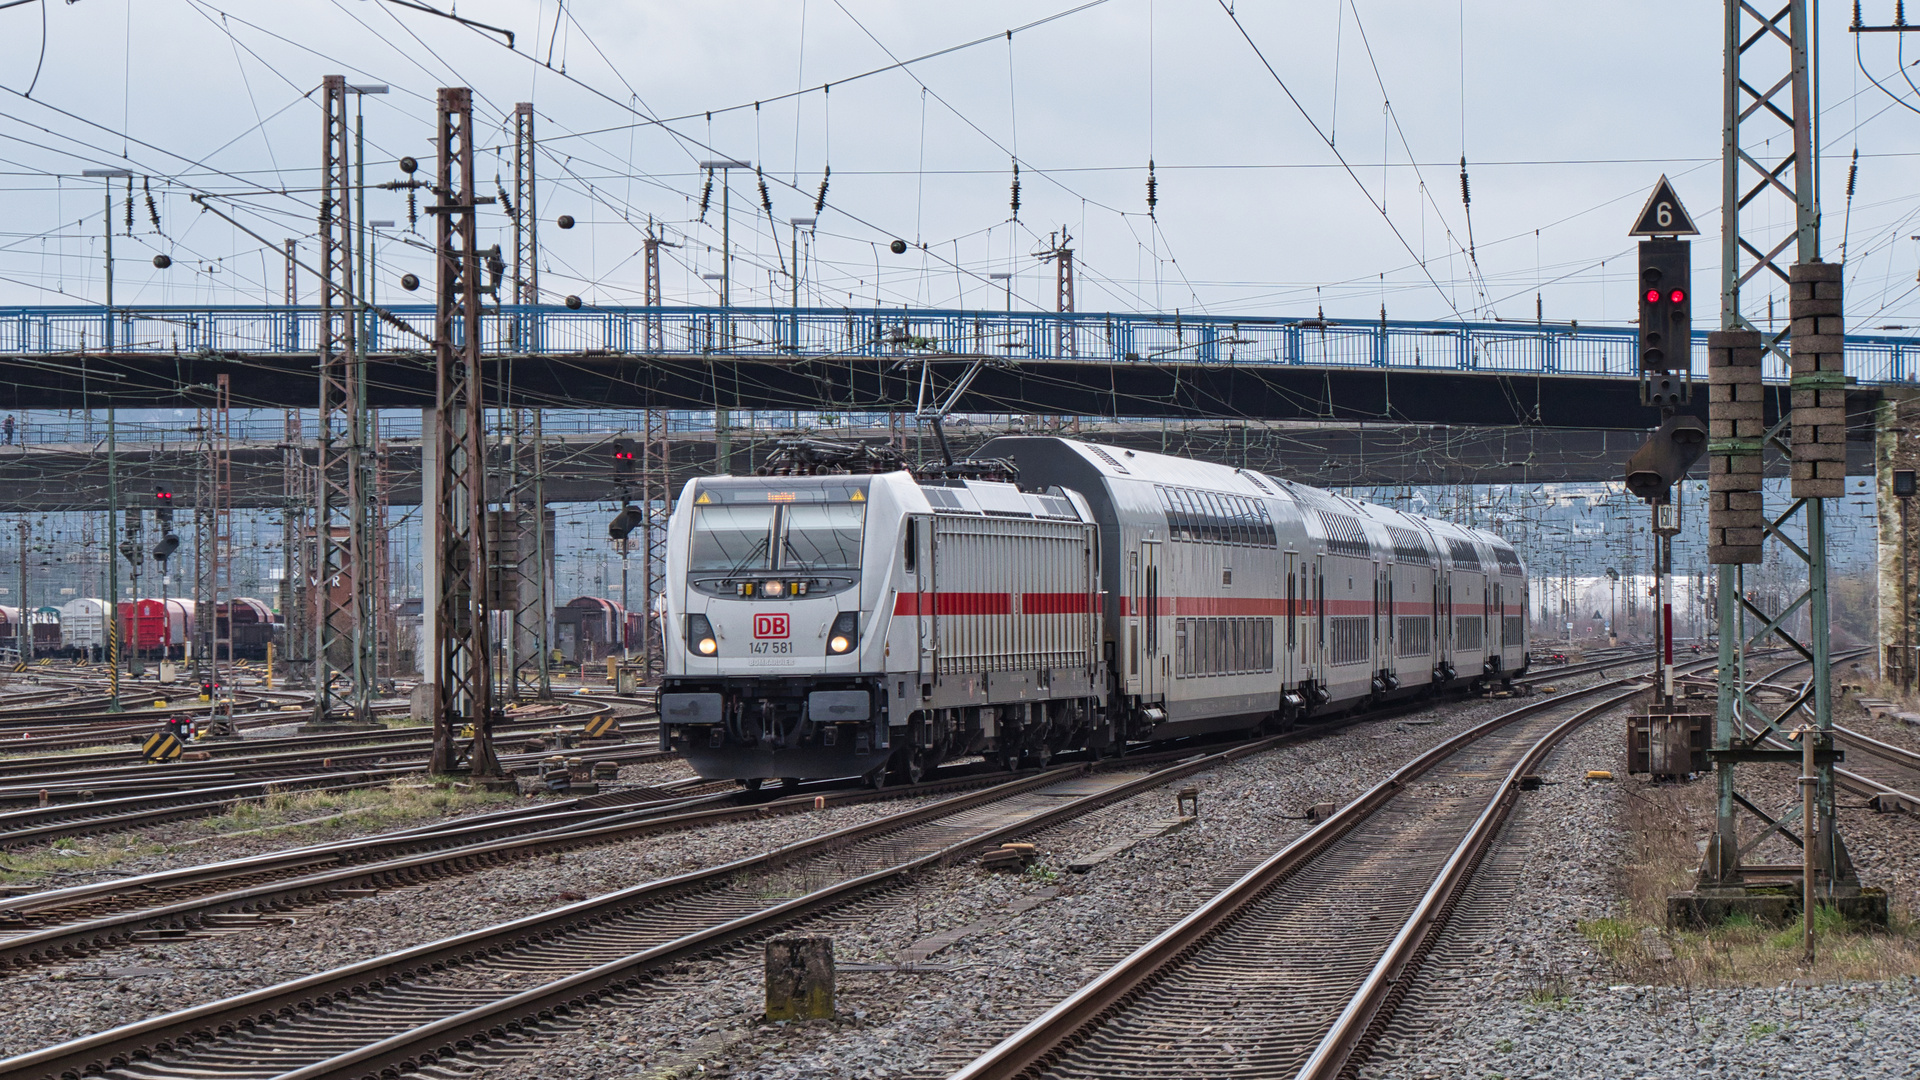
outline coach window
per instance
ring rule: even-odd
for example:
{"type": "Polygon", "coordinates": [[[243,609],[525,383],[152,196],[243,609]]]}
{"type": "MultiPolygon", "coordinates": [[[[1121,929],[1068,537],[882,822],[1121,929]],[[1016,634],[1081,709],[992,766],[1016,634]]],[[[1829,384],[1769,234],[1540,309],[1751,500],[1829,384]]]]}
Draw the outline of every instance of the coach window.
{"type": "Polygon", "coordinates": [[[917,520],[909,518],[906,525],[904,551],[904,564],[906,572],[915,572],[917,560],[917,520]]]}

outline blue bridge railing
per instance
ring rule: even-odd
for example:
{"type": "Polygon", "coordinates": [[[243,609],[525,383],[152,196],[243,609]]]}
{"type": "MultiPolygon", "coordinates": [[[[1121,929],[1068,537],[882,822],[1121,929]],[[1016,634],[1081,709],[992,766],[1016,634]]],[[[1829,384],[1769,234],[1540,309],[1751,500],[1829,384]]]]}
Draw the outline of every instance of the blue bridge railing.
{"type": "MultiPolygon", "coordinates": [[[[482,319],[483,351],[490,354],[590,354],[772,358],[903,358],[981,355],[1016,360],[1266,365],[1534,375],[1638,376],[1633,328],[1566,324],[1361,321],[1168,314],[1009,312],[885,308],[841,309],[504,306],[487,310],[482,319]]],[[[321,316],[313,306],[116,307],[110,314],[99,306],[0,307],[0,356],[67,355],[104,350],[133,354],[243,353],[261,355],[311,353],[316,348],[321,316]]],[[[1850,334],[1846,340],[1847,372],[1864,385],[1920,382],[1920,338],[1850,334]]],[[[434,313],[427,304],[385,307],[392,319],[373,319],[368,348],[378,353],[426,350],[434,313]]],[[[1705,376],[1705,331],[1695,334],[1691,358],[1696,379],[1705,376]]],[[[1765,375],[1782,382],[1788,374],[1778,357],[1768,356],[1765,375]]]]}

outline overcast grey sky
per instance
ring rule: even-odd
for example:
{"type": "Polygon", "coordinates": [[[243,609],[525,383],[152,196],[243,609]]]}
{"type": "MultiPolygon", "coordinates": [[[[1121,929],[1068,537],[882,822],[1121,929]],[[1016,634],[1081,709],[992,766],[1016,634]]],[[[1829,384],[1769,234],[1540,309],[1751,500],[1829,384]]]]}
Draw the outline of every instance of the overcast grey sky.
{"type": "MultiPolygon", "coordinates": [[[[1695,246],[1696,294],[1717,288],[1722,5],[1631,0],[1605,4],[1368,0],[1236,4],[1239,26],[1218,0],[934,4],[851,0],[571,0],[463,0],[458,14],[512,30],[517,43],[381,0],[46,0],[0,11],[1,304],[99,300],[101,185],[80,170],[123,166],[151,179],[162,227],[137,204],[132,238],[116,240],[119,303],[277,302],[282,268],[276,253],[188,203],[189,192],[211,191],[267,237],[312,237],[321,123],[311,94],[325,73],[394,87],[366,102],[370,183],[396,178],[399,155],[430,159],[435,88],[472,85],[489,192],[514,101],[535,102],[541,139],[543,284],[549,303],[576,292],[591,302],[638,302],[641,240],[650,217],[673,243],[663,282],[669,303],[712,303],[719,260],[720,193],[699,223],[700,160],[727,155],[764,166],[777,227],[771,229],[751,173],[733,174],[734,303],[787,303],[788,217],[811,214],[824,167],[833,168],[826,208],[806,255],[805,303],[1052,307],[1052,271],[1033,256],[1062,227],[1078,252],[1081,310],[1169,310],[1353,317],[1533,319],[1619,323],[1633,314],[1631,219],[1659,174],[1669,173],[1706,235],[1695,246]],[[1472,265],[1457,163],[1464,152],[1472,177],[1472,265]],[[987,39],[901,70],[855,78],[891,62],[987,39]],[[1020,218],[1009,219],[1011,164],[1021,161],[1020,218]],[[1147,217],[1147,162],[1155,161],[1159,204],[1147,217]]],[[[1920,148],[1920,105],[1894,34],[1863,42],[1864,67],[1905,101],[1874,88],[1856,62],[1846,3],[1820,11],[1826,257],[1849,245],[1849,311],[1859,327],[1920,321],[1913,157],[1920,148]],[[1857,146],[1862,164],[1850,219],[1844,197],[1849,155],[1857,146]]],[[[399,274],[431,275],[425,254],[390,236],[379,246],[379,297],[397,302],[399,274]]],[[[407,223],[403,196],[372,192],[367,216],[407,223]]],[[[1868,0],[1869,21],[1890,21],[1892,0],[1868,0]]],[[[501,236],[497,207],[485,214],[483,245],[501,236]]],[[[125,233],[123,192],[115,191],[114,227],[125,233]]]]}

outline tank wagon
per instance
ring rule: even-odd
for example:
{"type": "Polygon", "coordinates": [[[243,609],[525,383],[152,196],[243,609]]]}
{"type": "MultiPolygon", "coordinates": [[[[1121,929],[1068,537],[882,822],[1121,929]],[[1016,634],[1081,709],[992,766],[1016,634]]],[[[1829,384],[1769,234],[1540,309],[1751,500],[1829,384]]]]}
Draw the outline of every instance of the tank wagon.
{"type": "Polygon", "coordinates": [[[1499,536],[1358,501],[1249,470],[1058,438],[1004,436],[978,451],[993,467],[863,474],[696,478],[681,493],[668,531],[665,678],[661,688],[662,746],[680,750],[702,776],[749,781],[857,776],[913,782],[941,760],[970,755],[1037,764],[1068,748],[1116,753],[1128,743],[1286,725],[1437,691],[1509,680],[1527,666],[1527,571],[1513,548],[1499,536]]]}

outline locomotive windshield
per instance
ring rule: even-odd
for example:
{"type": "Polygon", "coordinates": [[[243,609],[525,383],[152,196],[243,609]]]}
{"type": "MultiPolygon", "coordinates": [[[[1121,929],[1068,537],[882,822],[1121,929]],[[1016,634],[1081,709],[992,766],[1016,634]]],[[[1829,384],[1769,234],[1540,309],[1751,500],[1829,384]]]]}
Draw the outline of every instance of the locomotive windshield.
{"type": "Polygon", "coordinates": [[[784,534],[780,559],[781,569],[832,570],[849,570],[859,568],[864,517],[864,504],[792,504],[784,508],[784,534]]]}
{"type": "Polygon", "coordinates": [[[769,558],[771,532],[778,507],[771,505],[713,504],[698,507],[694,519],[690,560],[692,571],[730,571],[770,569],[769,558]]]}
{"type": "Polygon", "coordinates": [[[796,503],[783,505],[719,504],[697,506],[693,521],[689,564],[693,572],[737,573],[772,570],[798,571],[851,570],[859,568],[865,504],[796,503]]]}

